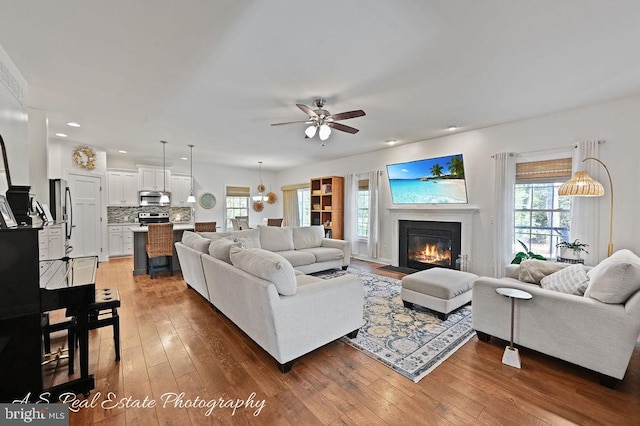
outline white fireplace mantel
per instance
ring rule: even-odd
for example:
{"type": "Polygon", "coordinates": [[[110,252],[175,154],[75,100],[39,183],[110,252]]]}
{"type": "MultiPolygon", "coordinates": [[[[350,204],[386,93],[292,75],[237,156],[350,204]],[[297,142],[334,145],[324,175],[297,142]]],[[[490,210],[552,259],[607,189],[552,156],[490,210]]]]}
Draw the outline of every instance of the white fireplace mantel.
{"type": "Polygon", "coordinates": [[[472,229],[473,215],[479,212],[479,207],[466,205],[462,206],[440,205],[428,206],[411,206],[393,207],[387,208],[394,223],[392,238],[392,266],[399,266],[399,220],[426,221],[457,222],[461,223],[461,254],[468,255],[471,260],[472,256],[472,229]]]}

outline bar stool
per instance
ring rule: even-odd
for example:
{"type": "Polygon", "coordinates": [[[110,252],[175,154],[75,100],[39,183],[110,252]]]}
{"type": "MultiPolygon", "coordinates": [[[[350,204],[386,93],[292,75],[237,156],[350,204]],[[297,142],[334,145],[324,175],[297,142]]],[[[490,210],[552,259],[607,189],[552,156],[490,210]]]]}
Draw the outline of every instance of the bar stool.
{"type": "Polygon", "coordinates": [[[196,222],[194,227],[194,231],[197,232],[216,232],[216,222],[196,222]]]}
{"type": "Polygon", "coordinates": [[[147,268],[151,279],[153,279],[155,273],[163,271],[169,271],[173,276],[173,249],[174,245],[173,236],[173,223],[159,223],[157,224],[149,224],[148,228],[147,243],[145,248],[147,255],[147,268]],[[167,260],[168,266],[164,264],[159,264],[155,259],[164,256],[167,260]]]}
{"type": "Polygon", "coordinates": [[[267,221],[267,226],[273,226],[280,227],[282,226],[283,218],[268,218],[267,221]]]}

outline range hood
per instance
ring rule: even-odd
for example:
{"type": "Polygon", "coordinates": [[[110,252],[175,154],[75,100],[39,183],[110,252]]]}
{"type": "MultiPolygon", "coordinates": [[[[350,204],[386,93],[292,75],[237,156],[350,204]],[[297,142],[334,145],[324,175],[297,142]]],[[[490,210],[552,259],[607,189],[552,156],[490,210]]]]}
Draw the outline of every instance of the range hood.
{"type": "Polygon", "coordinates": [[[155,191],[139,191],[139,206],[166,206],[171,203],[161,203],[160,200],[163,195],[167,195],[171,199],[171,192],[155,191]]]}

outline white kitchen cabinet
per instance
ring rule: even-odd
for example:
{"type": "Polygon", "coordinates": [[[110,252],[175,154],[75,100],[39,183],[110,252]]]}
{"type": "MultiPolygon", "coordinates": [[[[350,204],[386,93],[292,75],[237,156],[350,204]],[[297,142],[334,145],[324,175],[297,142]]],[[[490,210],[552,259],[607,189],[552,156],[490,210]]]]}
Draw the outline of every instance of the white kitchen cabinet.
{"type": "Polygon", "coordinates": [[[120,256],[133,254],[133,234],[130,228],[134,224],[119,224],[117,225],[108,225],[109,241],[109,256],[120,256]]]}
{"type": "Polygon", "coordinates": [[[165,178],[166,180],[166,191],[171,193],[171,174],[169,170],[164,171],[162,168],[139,168],[139,191],[163,191],[165,188],[165,178]]]}
{"type": "Polygon", "coordinates": [[[191,205],[187,203],[187,199],[190,194],[191,190],[191,176],[173,175],[171,177],[171,207],[191,207],[191,205]]]}
{"type": "Polygon", "coordinates": [[[65,253],[65,234],[64,224],[57,224],[46,226],[39,231],[39,256],[40,260],[57,259],[64,257],[65,253]]]}
{"type": "Polygon", "coordinates": [[[138,172],[112,171],[107,171],[107,182],[108,204],[110,206],[139,206],[138,191],[138,172]]]}

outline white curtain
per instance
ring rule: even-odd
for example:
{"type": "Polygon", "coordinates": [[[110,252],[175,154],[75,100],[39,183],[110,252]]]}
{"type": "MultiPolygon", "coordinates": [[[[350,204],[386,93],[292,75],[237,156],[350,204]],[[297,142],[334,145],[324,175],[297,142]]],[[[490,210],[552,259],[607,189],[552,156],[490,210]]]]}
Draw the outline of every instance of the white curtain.
{"type": "Polygon", "coordinates": [[[505,266],[510,263],[513,258],[514,224],[515,180],[515,171],[516,159],[514,154],[506,152],[504,153],[498,153],[494,155],[495,164],[494,213],[493,227],[494,241],[494,259],[493,272],[495,277],[503,277],[505,266]]]}
{"type": "Polygon", "coordinates": [[[345,239],[351,243],[351,255],[359,254],[357,231],[357,204],[358,182],[358,174],[349,174],[345,176],[345,191],[344,198],[345,202],[344,209],[344,229],[345,239]]]}
{"type": "Polygon", "coordinates": [[[379,222],[379,180],[380,172],[376,170],[368,173],[369,186],[369,228],[367,250],[368,257],[374,259],[378,257],[379,222]]]}
{"type": "MultiPolygon", "coordinates": [[[[584,253],[585,264],[590,265],[594,265],[598,263],[600,258],[599,251],[600,246],[599,241],[599,206],[601,201],[600,197],[573,197],[571,209],[570,240],[573,241],[577,239],[584,243],[589,244],[588,253],[584,253]]],[[[572,172],[581,171],[585,171],[594,179],[602,183],[603,182],[600,178],[600,171],[602,167],[598,162],[590,160],[583,162],[586,157],[599,157],[599,141],[580,141],[575,146],[572,161],[572,172]]]]}

